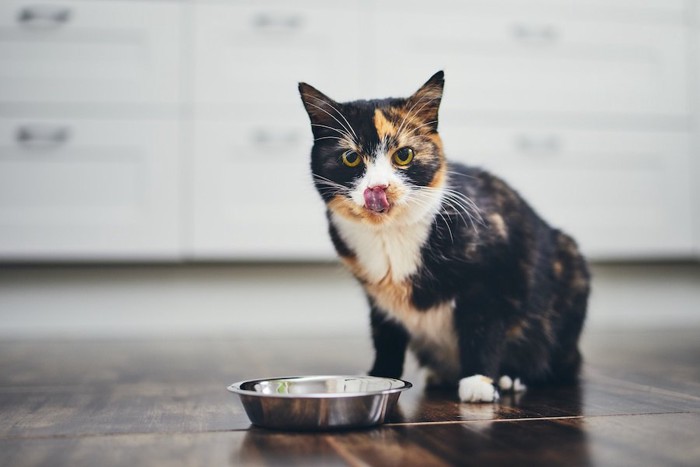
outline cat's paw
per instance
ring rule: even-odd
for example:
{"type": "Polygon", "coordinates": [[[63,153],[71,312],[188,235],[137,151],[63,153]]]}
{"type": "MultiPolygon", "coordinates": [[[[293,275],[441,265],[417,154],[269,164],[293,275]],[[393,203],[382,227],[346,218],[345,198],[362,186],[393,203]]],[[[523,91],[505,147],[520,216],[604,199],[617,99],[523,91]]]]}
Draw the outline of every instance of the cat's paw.
{"type": "Polygon", "coordinates": [[[474,375],[460,380],[458,393],[461,401],[464,402],[496,402],[499,398],[499,394],[493,383],[492,379],[482,375],[474,375]]]}
{"type": "Polygon", "coordinates": [[[505,391],[509,392],[518,393],[524,392],[526,389],[526,385],[522,383],[520,379],[518,378],[513,379],[507,375],[503,375],[499,380],[498,385],[501,391],[505,391]]]}

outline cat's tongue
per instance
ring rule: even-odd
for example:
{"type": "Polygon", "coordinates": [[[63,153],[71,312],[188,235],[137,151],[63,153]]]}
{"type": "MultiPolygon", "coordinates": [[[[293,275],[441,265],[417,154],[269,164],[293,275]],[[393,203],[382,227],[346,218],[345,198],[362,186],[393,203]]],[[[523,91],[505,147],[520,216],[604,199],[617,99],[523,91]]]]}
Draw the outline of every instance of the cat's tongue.
{"type": "Polygon", "coordinates": [[[379,213],[386,211],[389,207],[389,203],[386,196],[386,192],[384,187],[380,186],[376,186],[365,189],[364,194],[365,206],[366,208],[379,213]]]}

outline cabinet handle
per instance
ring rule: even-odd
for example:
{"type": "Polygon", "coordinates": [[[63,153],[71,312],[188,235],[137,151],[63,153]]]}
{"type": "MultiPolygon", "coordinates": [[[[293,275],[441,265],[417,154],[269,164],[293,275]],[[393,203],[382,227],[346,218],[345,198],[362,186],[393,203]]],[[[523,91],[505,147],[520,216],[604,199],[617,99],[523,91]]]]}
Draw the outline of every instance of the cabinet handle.
{"type": "Polygon", "coordinates": [[[18,128],[16,132],[16,141],[21,145],[27,147],[44,147],[44,148],[61,146],[67,143],[70,138],[70,129],[66,126],[38,125],[23,125],[18,128]]]}
{"type": "Polygon", "coordinates": [[[512,26],[512,34],[516,39],[524,44],[552,44],[556,42],[560,39],[560,32],[554,25],[532,26],[521,24],[516,24],[512,26]]]}
{"type": "Polygon", "coordinates": [[[21,9],[17,15],[17,19],[19,23],[27,27],[60,27],[69,21],[71,14],[71,10],[66,7],[36,6],[29,6],[21,9]]]}
{"type": "Polygon", "coordinates": [[[259,13],[253,17],[253,21],[252,21],[254,28],[264,31],[276,30],[293,32],[301,29],[303,22],[301,17],[297,15],[279,15],[268,13],[259,13]]]}
{"type": "Polygon", "coordinates": [[[561,152],[563,145],[561,138],[557,135],[552,135],[538,138],[527,135],[521,135],[515,138],[515,146],[518,152],[525,154],[556,154],[561,152]]]}
{"type": "Polygon", "coordinates": [[[299,142],[299,135],[298,131],[278,131],[262,129],[258,129],[253,132],[252,137],[253,143],[257,146],[284,145],[292,145],[299,142]]]}

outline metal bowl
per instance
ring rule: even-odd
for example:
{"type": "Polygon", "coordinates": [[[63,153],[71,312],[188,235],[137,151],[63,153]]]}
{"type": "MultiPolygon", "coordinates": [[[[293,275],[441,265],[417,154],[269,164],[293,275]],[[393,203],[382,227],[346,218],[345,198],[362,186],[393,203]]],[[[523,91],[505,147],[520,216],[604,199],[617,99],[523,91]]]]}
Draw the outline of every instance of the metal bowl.
{"type": "Polygon", "coordinates": [[[296,376],[243,381],[230,385],[227,389],[232,392],[238,394],[249,418],[254,425],[269,428],[289,430],[317,430],[368,427],[383,423],[394,407],[402,391],[412,387],[411,383],[396,379],[367,376],[296,376]]]}

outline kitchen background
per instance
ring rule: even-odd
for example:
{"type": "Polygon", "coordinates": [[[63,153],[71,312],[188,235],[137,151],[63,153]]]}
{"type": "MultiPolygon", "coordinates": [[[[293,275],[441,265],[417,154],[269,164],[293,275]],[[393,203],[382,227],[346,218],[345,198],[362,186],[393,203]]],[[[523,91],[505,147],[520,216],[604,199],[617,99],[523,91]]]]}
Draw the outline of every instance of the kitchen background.
{"type": "Polygon", "coordinates": [[[700,144],[700,0],[436,0],[430,1],[216,0],[2,0],[0,14],[0,337],[129,336],[216,334],[367,334],[366,305],[359,287],[338,265],[326,234],[323,204],[313,190],[307,162],[312,136],[296,89],[297,81],[307,81],[337,100],[409,95],[439,69],[447,72],[440,127],[448,158],[489,168],[513,184],[547,220],[573,234],[594,264],[594,289],[590,310],[590,328],[680,327],[700,324],[700,144]]]}

